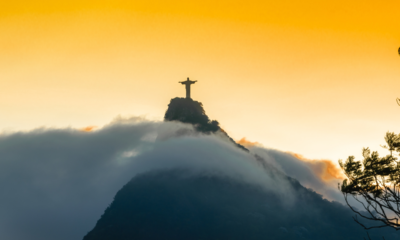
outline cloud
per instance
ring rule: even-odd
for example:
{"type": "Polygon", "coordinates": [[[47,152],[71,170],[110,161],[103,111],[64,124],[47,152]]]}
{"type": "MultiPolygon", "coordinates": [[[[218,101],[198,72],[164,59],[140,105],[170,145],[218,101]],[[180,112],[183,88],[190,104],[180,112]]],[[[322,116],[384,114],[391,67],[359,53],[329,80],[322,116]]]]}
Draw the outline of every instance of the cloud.
{"type": "Polygon", "coordinates": [[[345,203],[342,195],[337,188],[337,184],[342,181],[341,175],[337,172],[338,170],[334,164],[327,160],[322,161],[305,159],[297,155],[272,149],[268,149],[260,146],[254,146],[249,148],[251,153],[261,156],[263,160],[279,169],[287,175],[296,179],[304,186],[312,189],[318,193],[321,194],[327,199],[345,203]]]}
{"type": "MultiPolygon", "coordinates": [[[[347,205],[342,194],[338,189],[338,183],[341,183],[345,177],[340,168],[331,161],[323,159],[322,160],[308,159],[298,154],[265,148],[261,144],[252,142],[244,139],[243,143],[249,148],[250,153],[261,157],[261,160],[278,169],[288,176],[296,179],[305,187],[309,188],[321,195],[326,199],[338,202],[344,205],[347,205]]],[[[355,208],[363,210],[364,208],[361,203],[350,197],[348,201],[355,208]]]]}
{"type": "Polygon", "coordinates": [[[86,132],[90,132],[94,130],[94,129],[98,127],[95,126],[89,126],[85,127],[79,130],[86,132]]]}
{"type": "Polygon", "coordinates": [[[285,179],[266,174],[253,157],[227,141],[213,135],[203,135],[198,133],[189,125],[173,122],[152,122],[139,118],[125,119],[119,118],[103,128],[89,132],[73,129],[38,129],[30,132],[9,134],[0,136],[0,187],[2,194],[0,201],[0,239],[18,240],[26,239],[39,240],[54,239],[61,240],[82,238],[94,225],[119,189],[137,174],[159,170],[184,169],[191,174],[209,176],[221,176],[261,187],[285,199],[290,200],[290,186],[285,179]]]}
{"type": "Polygon", "coordinates": [[[324,181],[328,182],[333,180],[336,181],[340,181],[340,182],[345,179],[345,176],[339,166],[335,165],[332,161],[323,159],[317,160],[308,159],[299,154],[293,154],[296,158],[304,162],[311,168],[315,175],[319,177],[324,181]]]}
{"type": "MultiPolygon", "coordinates": [[[[302,161],[290,154],[255,146],[251,148],[250,154],[234,145],[227,136],[219,133],[207,135],[199,133],[190,125],[174,122],[154,122],[139,118],[124,119],[118,118],[111,123],[95,131],[85,132],[74,129],[39,129],[29,132],[19,132],[0,136],[0,188],[2,194],[0,200],[0,239],[15,240],[61,240],[80,239],[92,229],[117,192],[133,178],[144,174],[178,170],[185,172],[185,176],[210,179],[216,178],[231,180],[223,183],[230,187],[230,182],[239,182],[243,187],[243,193],[250,191],[244,186],[251,186],[264,192],[284,206],[280,209],[289,209],[300,218],[305,214],[314,214],[310,206],[296,211],[296,201],[308,202],[309,195],[322,205],[330,206],[330,202],[319,200],[318,194],[310,192],[298,195],[293,194],[301,188],[295,180],[287,178],[284,174],[296,178],[303,184],[332,199],[342,199],[340,193],[318,177],[308,162],[302,161]]],[[[247,213],[247,202],[243,202],[245,216],[260,217],[258,213],[247,213]]],[[[236,190],[232,189],[231,196],[236,197],[236,190]]],[[[327,207],[326,212],[334,212],[333,208],[327,207]]],[[[218,199],[218,189],[215,189],[215,199],[218,199]]],[[[280,211],[267,206],[270,211],[280,211]]],[[[261,200],[248,196],[255,201],[261,200]]],[[[344,207],[340,206],[341,211],[345,211],[344,207]]]]}
{"type": "Polygon", "coordinates": [[[242,145],[246,147],[247,148],[253,147],[256,146],[262,146],[262,144],[258,142],[254,142],[248,141],[245,137],[243,138],[238,141],[237,142],[237,143],[242,145]]]}
{"type": "Polygon", "coordinates": [[[149,122],[138,119],[131,119],[125,122],[114,123],[98,131],[88,133],[73,129],[40,129],[26,133],[17,133],[0,136],[0,187],[2,194],[0,201],[0,239],[79,239],[94,223],[106,206],[110,203],[115,192],[133,176],[130,171],[117,157],[129,151],[140,151],[149,143],[144,140],[149,133],[155,132],[160,123],[149,122]]]}

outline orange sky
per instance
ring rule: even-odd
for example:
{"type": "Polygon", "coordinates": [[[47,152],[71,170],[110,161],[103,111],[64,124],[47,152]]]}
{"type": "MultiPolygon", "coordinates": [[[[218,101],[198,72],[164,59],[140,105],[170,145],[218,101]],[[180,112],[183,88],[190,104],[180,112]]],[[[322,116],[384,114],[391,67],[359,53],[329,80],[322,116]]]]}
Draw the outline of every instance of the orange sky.
{"type": "Polygon", "coordinates": [[[209,116],[220,121],[223,128],[236,140],[243,138],[259,142],[265,146],[298,153],[308,158],[331,159],[345,158],[351,154],[361,156],[361,148],[369,146],[374,150],[379,149],[386,131],[400,132],[400,108],[394,100],[400,96],[400,58],[397,53],[400,41],[399,1],[318,1],[314,0],[282,1],[156,1],[100,1],[0,0],[0,130],[9,131],[41,127],[71,127],[102,126],[117,116],[145,115],[151,119],[161,119],[171,98],[185,95],[184,87],[177,82],[189,78],[199,80],[192,88],[192,97],[202,102],[209,116]]]}

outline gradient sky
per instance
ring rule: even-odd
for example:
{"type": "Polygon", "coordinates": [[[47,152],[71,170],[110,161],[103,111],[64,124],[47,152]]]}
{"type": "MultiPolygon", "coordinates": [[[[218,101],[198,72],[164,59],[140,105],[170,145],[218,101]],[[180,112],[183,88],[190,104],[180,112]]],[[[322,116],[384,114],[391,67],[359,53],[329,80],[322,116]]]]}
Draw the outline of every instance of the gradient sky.
{"type": "Polygon", "coordinates": [[[219,120],[222,127],[236,140],[246,137],[249,141],[256,141],[267,147],[300,154],[307,158],[336,159],[354,155],[361,158],[361,147],[370,146],[374,151],[379,149],[386,131],[400,132],[400,108],[394,100],[400,96],[400,58],[397,53],[400,41],[399,1],[340,0],[332,1],[303,0],[259,1],[252,0],[242,1],[162,1],[158,0],[138,1],[101,1],[0,0],[0,129],[6,132],[44,127],[72,127],[103,126],[117,116],[146,116],[150,119],[161,120],[172,97],[185,97],[185,87],[177,83],[189,77],[199,81],[192,87],[192,98],[202,102],[210,118],[219,120]]]}

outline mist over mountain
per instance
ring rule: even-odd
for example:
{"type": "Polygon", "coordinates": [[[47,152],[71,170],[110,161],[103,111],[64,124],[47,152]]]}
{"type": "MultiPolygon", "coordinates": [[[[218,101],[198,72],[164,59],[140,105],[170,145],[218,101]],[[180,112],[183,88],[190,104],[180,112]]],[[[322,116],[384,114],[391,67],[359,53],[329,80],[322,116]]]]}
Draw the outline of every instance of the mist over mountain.
{"type": "MultiPolygon", "coordinates": [[[[136,117],[130,118],[119,117],[106,126],[88,132],[70,128],[59,129],[43,128],[25,132],[4,133],[0,135],[0,239],[15,240],[66,240],[87,238],[92,239],[108,237],[112,239],[177,239],[181,238],[190,239],[226,239],[336,239],[327,235],[335,236],[339,239],[363,239],[367,234],[351,220],[352,213],[340,203],[329,200],[343,201],[335,186],[325,183],[308,165],[291,154],[258,146],[249,148],[245,151],[232,141],[224,131],[202,132],[192,124],[174,120],[161,122],[136,117]]],[[[399,239],[394,231],[384,229],[371,231],[372,239],[399,239]]]]}
{"type": "Polygon", "coordinates": [[[293,203],[285,203],[280,196],[256,186],[244,183],[227,178],[207,175],[190,176],[185,170],[171,170],[167,171],[153,172],[137,176],[120,190],[117,194],[114,201],[98,222],[95,229],[86,236],[85,240],[104,239],[300,239],[357,239],[365,234],[352,220],[350,212],[342,205],[324,200],[317,194],[302,187],[293,179],[291,192],[296,198],[293,203]]]}
{"type": "MultiPolygon", "coordinates": [[[[203,108],[201,103],[189,99],[175,98],[171,102],[165,116],[165,121],[176,121],[193,124],[194,131],[178,131],[170,136],[186,139],[179,145],[165,145],[156,152],[148,152],[136,158],[136,164],[154,166],[132,178],[116,195],[113,201],[98,221],[95,227],[85,236],[84,240],[160,239],[300,239],[362,239],[366,234],[364,230],[352,220],[353,213],[344,205],[326,200],[319,194],[302,186],[297,180],[284,174],[291,171],[287,164],[279,162],[279,152],[256,151],[252,153],[242,146],[235,143],[226,133],[221,130],[217,121],[210,121],[203,108]],[[210,138],[202,134],[213,134],[210,138]],[[203,139],[200,145],[197,139],[203,139]]],[[[371,237],[393,239],[397,237],[393,230],[370,230],[371,237]]]]}

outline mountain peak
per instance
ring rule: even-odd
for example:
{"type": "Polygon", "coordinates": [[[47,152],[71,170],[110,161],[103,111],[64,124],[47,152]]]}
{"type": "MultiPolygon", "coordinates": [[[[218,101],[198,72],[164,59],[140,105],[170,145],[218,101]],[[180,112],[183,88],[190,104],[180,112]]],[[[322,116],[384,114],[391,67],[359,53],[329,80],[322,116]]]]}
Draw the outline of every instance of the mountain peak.
{"type": "Polygon", "coordinates": [[[218,121],[214,120],[210,120],[208,116],[206,115],[205,111],[201,102],[195,101],[190,98],[177,98],[172,98],[169,104],[164,119],[166,121],[180,121],[180,122],[193,124],[198,131],[205,133],[211,133],[220,130],[218,121]]]}
{"type": "Polygon", "coordinates": [[[205,111],[201,102],[195,101],[190,98],[177,98],[172,98],[169,104],[164,119],[166,121],[179,121],[184,123],[188,123],[193,125],[197,131],[208,134],[210,133],[214,133],[218,131],[224,135],[235,145],[245,151],[249,150],[242,145],[237,143],[224,131],[220,127],[218,121],[214,120],[210,120],[205,111]]]}

